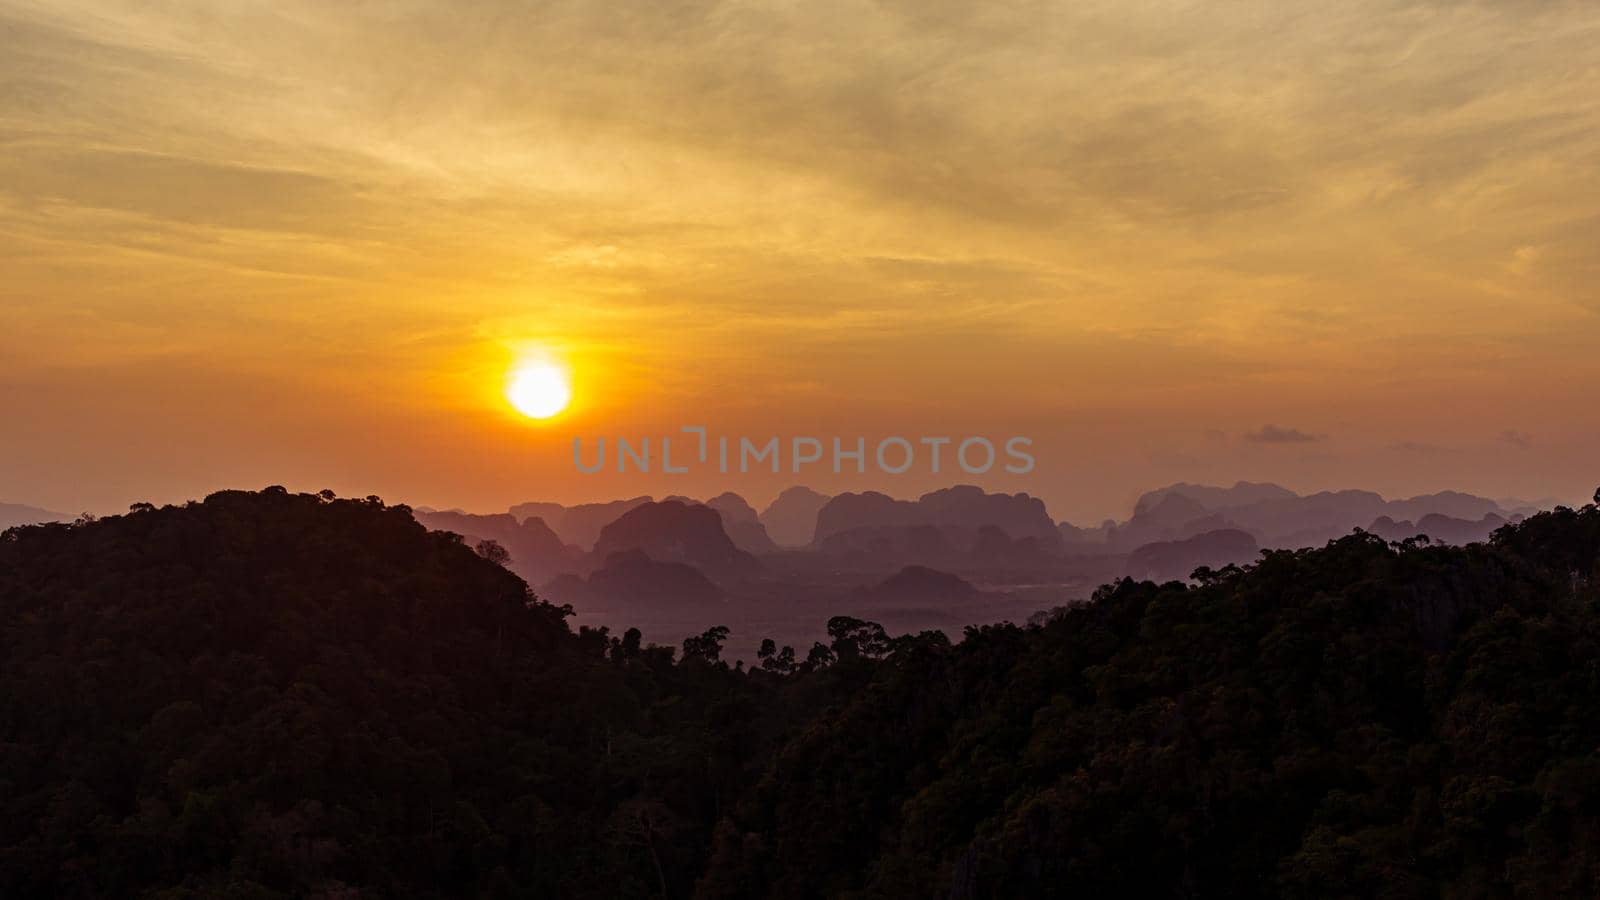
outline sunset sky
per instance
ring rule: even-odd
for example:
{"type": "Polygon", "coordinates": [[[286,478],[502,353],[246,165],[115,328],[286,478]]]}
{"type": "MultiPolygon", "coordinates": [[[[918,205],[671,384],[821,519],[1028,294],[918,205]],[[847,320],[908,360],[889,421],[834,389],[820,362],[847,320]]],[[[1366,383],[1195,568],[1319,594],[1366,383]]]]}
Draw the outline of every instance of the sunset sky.
{"type": "Polygon", "coordinates": [[[762,2],[758,3],[0,1],[0,499],[78,513],[269,484],[492,512],[519,501],[739,491],[759,505],[789,483],[910,495],[959,480],[1043,496],[1059,519],[1124,518],[1139,491],[1174,481],[1275,480],[1302,491],[1356,486],[1400,496],[1451,488],[1498,496],[1587,500],[1600,470],[1600,3],[1583,2],[762,2]],[[664,435],[685,424],[733,436],[1029,435],[1039,464],[1024,476],[693,475],[576,475],[572,437],[664,435]],[[572,408],[546,423],[519,417],[503,395],[508,371],[529,354],[557,359],[572,372],[572,408]]]}

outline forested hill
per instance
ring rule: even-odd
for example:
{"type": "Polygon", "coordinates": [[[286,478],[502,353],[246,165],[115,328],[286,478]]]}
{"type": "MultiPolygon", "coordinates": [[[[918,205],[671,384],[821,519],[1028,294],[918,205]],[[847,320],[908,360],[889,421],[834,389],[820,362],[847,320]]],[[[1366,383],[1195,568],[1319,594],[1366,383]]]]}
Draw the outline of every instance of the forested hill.
{"type": "Polygon", "coordinates": [[[521,580],[445,534],[426,532],[406,508],[268,491],[223,493],[181,508],[148,509],[75,527],[48,526],[11,531],[0,547],[0,897],[235,897],[624,896],[685,895],[701,871],[712,824],[748,753],[748,680],[702,661],[686,666],[619,641],[614,665],[603,635],[571,635],[560,611],[532,599],[521,580]]]}
{"type": "Polygon", "coordinates": [[[705,897],[1503,897],[1594,896],[1600,888],[1600,511],[1558,510],[1499,531],[1491,544],[1453,549],[1354,534],[1319,550],[1269,553],[1255,566],[1205,574],[1199,586],[1122,582],[1036,626],[983,627],[953,646],[937,633],[891,639],[870,623],[834,618],[831,646],[766,658],[766,670],[739,671],[718,660],[717,631],[687,643],[682,661],[629,635],[575,634],[513,576],[447,535],[427,533],[404,508],[267,490],[87,523],[11,530],[0,545],[0,895],[82,897],[700,896],[705,897]]]}

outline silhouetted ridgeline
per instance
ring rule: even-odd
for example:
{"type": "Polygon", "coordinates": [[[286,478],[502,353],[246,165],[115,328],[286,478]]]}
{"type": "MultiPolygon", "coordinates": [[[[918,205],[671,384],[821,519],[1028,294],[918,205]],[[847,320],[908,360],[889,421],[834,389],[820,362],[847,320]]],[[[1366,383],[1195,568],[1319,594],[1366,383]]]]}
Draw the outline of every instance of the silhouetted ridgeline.
{"type": "Polygon", "coordinates": [[[519,579],[447,534],[429,533],[403,508],[265,490],[81,524],[13,529],[0,547],[0,897],[854,896],[859,897],[1203,896],[1284,897],[1591,896],[1600,882],[1600,566],[1600,511],[1560,509],[1499,530],[1492,543],[1452,548],[1352,534],[1318,550],[1270,552],[1256,565],[1205,574],[1198,585],[1121,582],[1035,626],[985,626],[953,645],[938,632],[892,639],[871,623],[836,617],[828,646],[763,651],[767,670],[737,671],[720,658],[719,631],[685,642],[686,659],[627,635],[569,631],[561,610],[534,599],[519,579]]]}

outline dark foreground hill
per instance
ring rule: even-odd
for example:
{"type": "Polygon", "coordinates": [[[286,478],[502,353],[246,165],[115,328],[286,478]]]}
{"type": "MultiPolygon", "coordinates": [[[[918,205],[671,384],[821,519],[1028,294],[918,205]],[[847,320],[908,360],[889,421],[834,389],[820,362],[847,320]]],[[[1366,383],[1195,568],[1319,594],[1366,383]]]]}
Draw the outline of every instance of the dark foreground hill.
{"type": "Polygon", "coordinates": [[[1269,553],[1251,567],[1201,573],[1197,585],[1121,582],[1034,625],[982,627],[954,646],[939,633],[892,638],[871,623],[835,617],[829,646],[763,651],[761,670],[742,673],[718,661],[718,631],[685,642],[686,659],[596,632],[569,633],[560,611],[530,597],[520,581],[446,536],[424,532],[403,508],[263,491],[85,524],[10,531],[0,553],[0,896],[90,897],[700,896],[705,897],[1592,897],[1600,886],[1600,511],[1559,510],[1498,531],[1492,543],[1459,548],[1352,535],[1317,550],[1269,553]]]}
{"type": "Polygon", "coordinates": [[[712,665],[672,665],[670,654],[638,648],[637,633],[611,647],[602,634],[571,635],[560,610],[534,600],[521,580],[445,534],[429,533],[406,510],[371,501],[332,501],[270,489],[259,494],[226,492],[187,507],[144,510],[78,527],[48,526],[9,532],[0,553],[0,897],[244,897],[645,896],[686,894],[703,867],[712,826],[750,751],[749,680],[712,665]]]}

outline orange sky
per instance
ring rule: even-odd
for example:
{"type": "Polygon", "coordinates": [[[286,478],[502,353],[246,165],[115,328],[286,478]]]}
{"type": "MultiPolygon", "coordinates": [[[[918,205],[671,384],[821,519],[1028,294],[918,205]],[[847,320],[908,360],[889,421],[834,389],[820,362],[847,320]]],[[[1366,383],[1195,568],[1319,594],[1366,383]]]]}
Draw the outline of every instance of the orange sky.
{"type": "Polygon", "coordinates": [[[1600,483],[1600,290],[1600,8],[1592,2],[1080,2],[534,3],[112,2],[0,0],[0,498],[77,513],[271,483],[489,511],[522,500],[739,490],[759,504],[788,483],[915,494],[952,477],[576,476],[571,437],[656,435],[699,423],[725,435],[1030,435],[1039,464],[1031,474],[976,479],[988,487],[1043,495],[1059,518],[1124,516],[1138,491],[1172,481],[1277,480],[1299,490],[1359,486],[1398,496],[1446,488],[1581,501],[1600,483]],[[573,367],[574,409],[546,425],[510,415],[500,391],[509,365],[534,348],[573,367]]]}

